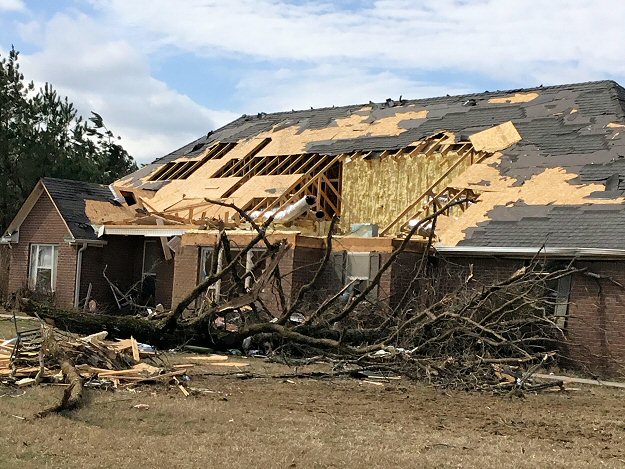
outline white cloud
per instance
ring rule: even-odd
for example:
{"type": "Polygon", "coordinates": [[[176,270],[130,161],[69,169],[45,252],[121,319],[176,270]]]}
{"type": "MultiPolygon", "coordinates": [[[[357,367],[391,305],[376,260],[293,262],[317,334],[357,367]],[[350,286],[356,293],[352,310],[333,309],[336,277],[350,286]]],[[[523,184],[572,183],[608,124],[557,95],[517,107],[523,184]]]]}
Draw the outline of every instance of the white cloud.
{"type": "Polygon", "coordinates": [[[0,0],[0,11],[25,11],[26,9],[24,2],[21,0],[0,0]]]}
{"type": "MultiPolygon", "coordinates": [[[[552,0],[546,3],[539,0],[379,0],[372,2],[349,2],[358,7],[350,11],[339,2],[293,2],[276,0],[90,0],[96,12],[88,16],[73,9],[42,23],[35,14],[17,28],[26,41],[40,46],[40,51],[22,58],[27,76],[51,82],[86,114],[92,109],[102,114],[110,128],[123,136],[126,147],[142,161],[161,155],[242,114],[376,101],[391,97],[413,98],[473,91],[482,79],[506,83],[511,87],[562,83],[606,78],[625,79],[625,62],[621,60],[622,28],[619,20],[625,15],[625,3],[608,0],[552,0]],[[236,84],[236,92],[224,99],[235,112],[209,110],[152,76],[147,57],[170,57],[182,52],[194,55],[198,61],[228,58],[236,84]]],[[[23,5],[19,0],[0,0],[0,5],[23,5]]],[[[180,75],[195,73],[191,70],[179,70],[180,75]]]]}
{"type": "Polygon", "coordinates": [[[559,82],[601,77],[607,74],[625,76],[625,62],[621,61],[622,28],[621,19],[625,14],[625,3],[611,0],[553,0],[549,1],[487,0],[468,1],[452,0],[381,0],[355,11],[347,11],[327,3],[294,4],[277,0],[180,0],[176,2],[165,0],[93,0],[104,11],[137,30],[147,47],[156,48],[166,45],[204,55],[241,54],[259,59],[333,63],[350,63],[399,69],[440,70],[453,69],[458,71],[479,72],[494,78],[520,84],[555,79],[559,82]]]}
{"type": "Polygon", "coordinates": [[[84,14],[56,14],[48,23],[35,29],[31,23],[21,28],[22,34],[36,33],[32,40],[40,39],[43,47],[40,51],[29,55],[21,55],[22,68],[27,78],[40,83],[44,81],[50,82],[63,95],[67,95],[86,118],[92,110],[102,115],[107,126],[115,133],[122,136],[122,145],[141,162],[147,162],[191,141],[209,130],[226,123],[237,115],[226,112],[209,110],[151,76],[146,57],[128,41],[113,34],[103,26],[84,14]]]}
{"type": "Polygon", "coordinates": [[[470,87],[459,85],[455,87],[433,85],[416,81],[388,71],[376,72],[364,69],[325,64],[306,68],[282,68],[268,72],[256,72],[248,75],[239,82],[237,91],[242,99],[246,102],[248,113],[281,111],[293,109],[305,109],[311,107],[323,107],[365,103],[371,100],[379,103],[390,97],[397,100],[401,94],[406,99],[465,93],[470,91],[470,87]]]}

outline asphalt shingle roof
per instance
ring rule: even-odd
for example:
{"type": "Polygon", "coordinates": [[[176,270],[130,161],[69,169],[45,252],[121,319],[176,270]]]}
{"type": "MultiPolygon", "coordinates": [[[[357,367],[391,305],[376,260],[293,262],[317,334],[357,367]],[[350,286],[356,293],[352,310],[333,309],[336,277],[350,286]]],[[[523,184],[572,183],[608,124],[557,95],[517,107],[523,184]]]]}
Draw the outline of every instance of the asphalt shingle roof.
{"type": "MultiPolygon", "coordinates": [[[[508,220],[497,219],[498,213],[492,213],[494,220],[484,223],[473,229],[470,237],[460,242],[458,246],[501,247],[522,247],[539,248],[544,244],[548,247],[625,249],[625,206],[620,204],[602,204],[593,206],[583,205],[531,207],[521,206],[506,207],[505,214],[500,214],[508,220]]],[[[502,206],[493,211],[504,211],[502,206]]]]}
{"type": "Polygon", "coordinates": [[[115,205],[119,205],[109,187],[105,185],[62,179],[50,178],[43,178],[42,181],[69,228],[75,239],[97,239],[97,236],[90,224],[91,223],[86,213],[86,200],[91,200],[109,202],[115,205]]]}
{"type": "Polygon", "coordinates": [[[354,138],[312,141],[307,144],[306,151],[311,153],[336,154],[358,151],[399,149],[441,131],[452,131],[462,140],[474,133],[512,120],[522,139],[503,151],[497,169],[501,175],[516,179],[516,186],[549,168],[563,168],[570,173],[579,174],[570,184],[605,183],[605,192],[598,191],[591,196],[593,205],[539,206],[524,206],[519,202],[511,207],[497,207],[489,213],[490,220],[468,230],[463,246],[540,246],[545,242],[554,247],[584,247],[625,248],[625,210],[622,205],[608,204],[602,209],[602,199],[613,199],[625,193],[625,89],[613,81],[593,82],[401,101],[336,107],[244,116],[162,157],[133,175],[134,180],[151,173],[155,167],[184,155],[196,154],[213,142],[234,142],[282,127],[297,126],[297,132],[337,125],[334,120],[360,114],[374,120],[396,114],[408,105],[427,110],[427,117],[401,120],[397,126],[406,130],[396,135],[371,136],[361,135],[354,138]],[[492,103],[491,98],[510,98],[515,93],[535,93],[537,97],[520,102],[501,100],[492,103]]]}

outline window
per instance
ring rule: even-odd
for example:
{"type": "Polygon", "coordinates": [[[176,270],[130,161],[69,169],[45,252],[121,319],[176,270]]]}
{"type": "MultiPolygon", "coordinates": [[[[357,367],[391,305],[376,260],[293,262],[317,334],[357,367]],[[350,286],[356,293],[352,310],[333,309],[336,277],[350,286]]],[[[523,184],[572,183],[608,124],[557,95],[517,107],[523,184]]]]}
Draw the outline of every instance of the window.
{"type": "Polygon", "coordinates": [[[558,279],[556,288],[554,292],[555,299],[554,306],[554,313],[557,326],[563,329],[565,328],[568,310],[571,284],[571,274],[558,279]]]}
{"type": "Polygon", "coordinates": [[[31,244],[30,259],[29,286],[31,290],[46,294],[54,293],[56,284],[58,253],[58,246],[47,244],[31,244]]]}
{"type": "MultiPolygon", "coordinates": [[[[265,249],[261,248],[252,248],[244,258],[239,260],[239,264],[237,267],[237,272],[241,277],[245,274],[250,274],[246,276],[244,283],[245,287],[249,290],[262,273],[266,267],[266,259],[261,259],[265,253],[265,249]]],[[[210,275],[221,271],[226,265],[225,256],[223,250],[220,250],[216,262],[216,270],[211,267],[214,265],[213,257],[214,249],[211,247],[203,247],[201,250],[200,263],[200,271],[199,282],[203,281],[210,275]]],[[[208,289],[205,295],[205,299],[213,303],[217,303],[221,300],[228,300],[228,292],[233,288],[232,276],[228,275],[227,276],[211,285],[208,289]]],[[[238,249],[234,248],[230,252],[233,258],[237,255],[238,249]]]]}
{"type": "MultiPolygon", "coordinates": [[[[200,275],[199,281],[202,282],[210,275],[218,272],[223,268],[224,256],[223,252],[221,249],[218,254],[219,258],[217,260],[216,271],[212,268],[213,262],[213,257],[214,249],[209,247],[203,247],[201,250],[200,275]]],[[[221,279],[210,286],[203,297],[210,303],[216,303],[220,300],[221,286],[221,279]]]]}
{"type": "MultiPolygon", "coordinates": [[[[332,260],[333,266],[338,280],[344,285],[354,282],[351,290],[355,292],[361,292],[367,287],[378,272],[380,264],[380,257],[379,253],[369,252],[334,252],[332,260]]],[[[377,285],[368,296],[371,300],[377,299],[377,285]]]]}

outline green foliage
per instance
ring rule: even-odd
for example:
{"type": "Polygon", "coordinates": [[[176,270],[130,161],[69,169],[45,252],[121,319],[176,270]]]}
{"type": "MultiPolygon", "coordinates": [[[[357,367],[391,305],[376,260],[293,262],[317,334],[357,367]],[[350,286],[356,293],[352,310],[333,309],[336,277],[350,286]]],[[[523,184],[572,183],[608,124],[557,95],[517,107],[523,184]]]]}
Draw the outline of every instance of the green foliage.
{"type": "Polygon", "coordinates": [[[83,119],[66,97],[60,97],[49,83],[37,90],[32,82],[27,83],[19,69],[18,52],[12,47],[8,57],[0,57],[0,233],[4,230],[39,179],[44,176],[80,180],[107,184],[120,177],[137,169],[136,163],[118,142],[120,140],[105,125],[101,116],[93,111],[89,120],[83,119]]]}

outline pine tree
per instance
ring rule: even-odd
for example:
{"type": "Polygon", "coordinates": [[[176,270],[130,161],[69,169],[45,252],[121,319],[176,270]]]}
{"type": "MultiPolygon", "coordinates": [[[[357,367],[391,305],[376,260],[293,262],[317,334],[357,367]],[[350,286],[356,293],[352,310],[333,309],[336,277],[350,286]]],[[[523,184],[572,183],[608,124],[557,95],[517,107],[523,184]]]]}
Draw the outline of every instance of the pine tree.
{"type": "Polygon", "coordinates": [[[13,47],[7,57],[0,57],[0,233],[4,230],[39,179],[46,176],[102,183],[108,183],[138,168],[133,159],[119,143],[119,139],[105,125],[101,116],[94,112],[88,120],[79,115],[72,103],[65,97],[60,97],[50,84],[46,83],[43,87],[37,90],[32,82],[26,82],[19,68],[18,53],[13,47]]]}

